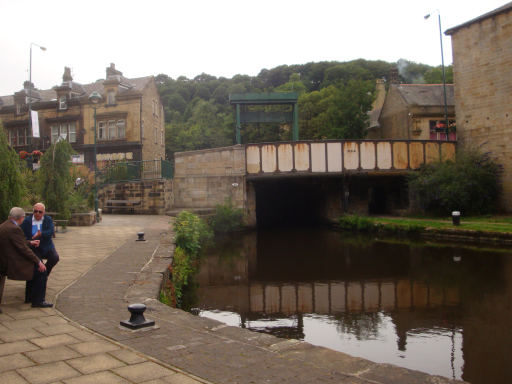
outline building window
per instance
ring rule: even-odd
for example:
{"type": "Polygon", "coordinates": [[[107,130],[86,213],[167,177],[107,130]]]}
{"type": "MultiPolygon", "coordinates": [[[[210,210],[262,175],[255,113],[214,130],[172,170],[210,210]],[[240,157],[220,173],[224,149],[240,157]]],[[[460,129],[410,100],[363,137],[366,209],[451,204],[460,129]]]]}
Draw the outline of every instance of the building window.
{"type": "Polygon", "coordinates": [[[57,142],[58,136],[59,138],[60,130],[60,126],[58,125],[55,125],[51,126],[51,142],[53,143],[57,142]]]}
{"type": "Polygon", "coordinates": [[[8,133],[8,138],[10,146],[13,147],[16,145],[16,131],[14,130],[9,130],[8,133]]]}
{"type": "Polygon", "coordinates": [[[103,140],[106,139],[105,122],[103,121],[101,121],[97,123],[97,137],[99,140],[103,140]]]}
{"type": "Polygon", "coordinates": [[[125,120],[118,120],[116,126],[117,124],[117,136],[120,138],[124,138],[125,136],[125,120]]]}
{"type": "Polygon", "coordinates": [[[59,109],[62,110],[68,109],[67,108],[67,100],[66,96],[60,96],[59,101],[59,109]]]}
{"type": "Polygon", "coordinates": [[[116,102],[115,97],[115,91],[111,90],[107,92],[107,104],[110,105],[115,105],[116,102]]]}
{"type": "Polygon", "coordinates": [[[109,121],[108,122],[108,137],[109,139],[113,139],[117,138],[116,129],[116,122],[115,120],[111,120],[109,121]]]}
{"type": "Polygon", "coordinates": [[[70,143],[76,143],[76,122],[71,122],[69,123],[56,124],[51,126],[51,142],[56,143],[60,137],[66,140],[70,143]]]}
{"type": "Polygon", "coordinates": [[[126,122],[123,118],[118,120],[98,121],[98,127],[97,136],[98,140],[105,140],[124,139],[126,135],[126,122]]]}
{"type": "Polygon", "coordinates": [[[158,144],[158,127],[156,124],[154,127],[154,140],[155,144],[158,144]]]}
{"type": "Polygon", "coordinates": [[[163,146],[164,142],[164,132],[162,128],[161,130],[161,143],[163,146]]]}
{"type": "Polygon", "coordinates": [[[444,120],[429,120],[430,136],[430,140],[434,140],[445,141],[447,140],[447,130],[448,132],[448,140],[452,141],[456,141],[456,137],[455,120],[448,120],[449,126],[448,130],[446,129],[446,125],[444,120]]]}
{"type": "Polygon", "coordinates": [[[28,106],[25,104],[21,103],[17,103],[16,106],[16,115],[21,115],[28,111],[28,106]]]}
{"type": "Polygon", "coordinates": [[[68,126],[68,141],[71,143],[75,143],[76,141],[76,124],[74,123],[70,123],[68,126]]]}

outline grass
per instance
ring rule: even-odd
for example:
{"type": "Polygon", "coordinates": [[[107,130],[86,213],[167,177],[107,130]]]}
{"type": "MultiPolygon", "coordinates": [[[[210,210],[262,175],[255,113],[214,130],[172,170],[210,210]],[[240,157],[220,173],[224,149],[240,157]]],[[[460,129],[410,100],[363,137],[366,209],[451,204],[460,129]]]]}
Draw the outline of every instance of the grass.
{"type": "Polygon", "coordinates": [[[461,224],[458,226],[453,226],[451,218],[444,219],[428,218],[417,218],[405,217],[401,218],[391,217],[370,217],[368,219],[375,223],[382,224],[392,224],[406,226],[421,226],[429,228],[444,229],[451,228],[493,232],[512,232],[512,217],[508,216],[491,216],[465,217],[461,216],[461,224]]]}

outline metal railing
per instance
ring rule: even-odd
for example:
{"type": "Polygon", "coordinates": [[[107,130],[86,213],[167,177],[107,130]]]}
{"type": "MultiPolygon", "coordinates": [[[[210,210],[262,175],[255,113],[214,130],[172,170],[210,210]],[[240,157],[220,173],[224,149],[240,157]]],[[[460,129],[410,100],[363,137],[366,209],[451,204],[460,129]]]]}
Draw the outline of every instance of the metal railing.
{"type": "Polygon", "coordinates": [[[148,180],[165,179],[169,179],[173,178],[174,167],[171,162],[164,160],[146,160],[142,161],[117,162],[102,169],[98,170],[97,180],[100,185],[128,181],[148,180]]]}

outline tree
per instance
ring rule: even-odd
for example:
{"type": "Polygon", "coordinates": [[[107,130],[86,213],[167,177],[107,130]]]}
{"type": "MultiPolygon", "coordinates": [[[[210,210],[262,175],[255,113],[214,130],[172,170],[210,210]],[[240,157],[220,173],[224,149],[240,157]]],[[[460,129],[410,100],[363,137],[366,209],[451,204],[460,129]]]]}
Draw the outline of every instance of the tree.
{"type": "Polygon", "coordinates": [[[364,138],[367,125],[368,116],[367,112],[370,110],[373,99],[372,91],[373,83],[357,80],[349,80],[345,86],[337,87],[332,85],[319,91],[312,92],[303,96],[299,100],[299,111],[301,115],[300,125],[301,127],[301,137],[307,139],[359,139],[364,138]]]}
{"type": "MultiPolygon", "coordinates": [[[[442,75],[442,66],[437,66],[439,67],[432,68],[427,71],[424,76],[425,83],[430,84],[442,84],[443,80],[442,75]]],[[[445,76],[446,84],[453,84],[453,68],[450,64],[450,66],[445,67],[445,76]]]]}
{"type": "Polygon", "coordinates": [[[21,200],[23,188],[19,157],[17,153],[9,147],[5,133],[2,125],[0,123],[0,216],[1,220],[7,219],[10,209],[15,206],[19,206],[21,200]]]}
{"type": "Polygon", "coordinates": [[[41,166],[39,172],[39,184],[42,198],[46,205],[48,211],[58,212],[58,217],[62,219],[68,219],[70,216],[68,200],[73,186],[73,181],[70,172],[70,159],[73,149],[67,141],[63,140],[51,145],[50,147],[41,158],[41,166]]]}
{"type": "Polygon", "coordinates": [[[300,95],[306,92],[306,87],[302,82],[300,79],[300,74],[296,73],[292,73],[294,74],[291,74],[288,82],[286,83],[281,85],[274,90],[277,92],[296,92],[300,95]]]}

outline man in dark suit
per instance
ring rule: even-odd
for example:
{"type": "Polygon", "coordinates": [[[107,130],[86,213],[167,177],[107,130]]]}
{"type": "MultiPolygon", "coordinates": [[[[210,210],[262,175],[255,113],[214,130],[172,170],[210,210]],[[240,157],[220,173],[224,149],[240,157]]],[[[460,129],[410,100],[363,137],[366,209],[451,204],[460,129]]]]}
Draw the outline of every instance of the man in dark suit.
{"type": "Polygon", "coordinates": [[[32,307],[52,307],[53,305],[45,301],[46,286],[47,278],[46,267],[30,248],[29,245],[36,247],[40,244],[39,240],[33,240],[27,241],[21,228],[19,227],[25,218],[25,213],[23,209],[18,207],[13,207],[10,212],[9,217],[4,223],[0,224],[0,257],[0,302],[3,291],[5,281],[5,277],[14,280],[30,280],[32,285],[32,307]]]}
{"type": "Polygon", "coordinates": [[[59,256],[55,248],[52,238],[54,235],[54,226],[52,218],[45,214],[45,206],[41,203],[36,203],[33,208],[33,214],[26,217],[21,226],[27,240],[40,240],[40,244],[39,247],[32,249],[40,259],[46,259],[47,274],[50,275],[52,269],[59,261],[59,256]]]}

